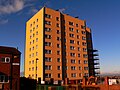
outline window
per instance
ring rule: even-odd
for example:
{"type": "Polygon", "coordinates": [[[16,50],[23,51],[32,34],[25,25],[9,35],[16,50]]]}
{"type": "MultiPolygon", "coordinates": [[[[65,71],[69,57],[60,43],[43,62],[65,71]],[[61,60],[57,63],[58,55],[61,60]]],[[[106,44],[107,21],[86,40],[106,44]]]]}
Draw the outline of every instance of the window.
{"type": "Polygon", "coordinates": [[[87,46],[86,42],[82,42],[83,47],[84,46],[87,46]]]}
{"type": "Polygon", "coordinates": [[[33,43],[34,45],[34,41],[33,39],[33,43]]]}
{"type": "Polygon", "coordinates": [[[69,25],[73,26],[75,24],[73,22],[69,22],[69,25]]]}
{"type": "Polygon", "coordinates": [[[75,53],[70,53],[71,58],[72,57],[75,57],[75,53]]]}
{"type": "Polygon", "coordinates": [[[78,60],[78,64],[82,63],[80,62],[82,61],[78,60]]]}
{"type": "Polygon", "coordinates": [[[84,31],[82,31],[82,34],[86,35],[86,32],[84,31]]]}
{"type": "Polygon", "coordinates": [[[57,62],[60,62],[60,58],[57,58],[57,62]]]}
{"type": "Polygon", "coordinates": [[[76,32],[79,33],[79,30],[77,28],[76,32]]]}
{"type": "Polygon", "coordinates": [[[49,35],[45,34],[45,38],[47,39],[51,39],[51,35],[49,35]]]}
{"type": "Polygon", "coordinates": [[[38,35],[38,31],[36,31],[36,35],[38,35]]]}
{"type": "Polygon", "coordinates": [[[85,73],[84,76],[88,77],[90,75],[87,73],[85,73]]]}
{"type": "Polygon", "coordinates": [[[45,42],[45,46],[51,46],[51,42],[45,42]]]}
{"type": "Polygon", "coordinates": [[[77,41],[77,45],[80,45],[80,41],[77,41]]]}
{"type": "Polygon", "coordinates": [[[78,24],[76,24],[76,27],[78,27],[78,24]]]}
{"type": "Polygon", "coordinates": [[[36,38],[36,42],[38,42],[38,38],[36,38]]]}
{"type": "Polygon", "coordinates": [[[45,65],[45,70],[51,70],[52,68],[53,67],[49,65],[45,65]]]}
{"type": "Polygon", "coordinates": [[[78,51],[80,51],[80,47],[78,47],[78,51]]]}
{"type": "Polygon", "coordinates": [[[32,71],[34,71],[34,67],[32,67],[32,71]]]}
{"type": "Polygon", "coordinates": [[[51,62],[53,60],[49,57],[45,57],[45,61],[47,62],[51,62]]]}
{"type": "Polygon", "coordinates": [[[81,27],[82,29],[86,29],[86,26],[81,25],[81,27]]]}
{"type": "Polygon", "coordinates": [[[74,50],[76,48],[74,46],[70,46],[70,50],[74,50]]]}
{"type": "Polygon", "coordinates": [[[34,32],[35,28],[35,26],[33,29],[34,32]]]}
{"type": "Polygon", "coordinates": [[[45,14],[46,19],[47,18],[51,18],[51,15],[47,14],[45,14]]]}
{"type": "Polygon", "coordinates": [[[71,63],[74,64],[76,63],[75,59],[71,59],[71,63]]]}
{"type": "Polygon", "coordinates": [[[31,64],[31,61],[29,61],[29,64],[31,64]]]}
{"type": "Polygon", "coordinates": [[[83,70],[82,69],[79,65],[79,70],[83,70]]]}
{"type": "Polygon", "coordinates": [[[30,40],[32,38],[31,34],[30,36],[30,40]]]}
{"type": "Polygon", "coordinates": [[[32,50],[34,50],[34,46],[33,45],[32,50]]]}
{"type": "Polygon", "coordinates": [[[60,72],[58,75],[58,78],[60,78],[60,72]]]}
{"type": "Polygon", "coordinates": [[[56,17],[56,20],[59,21],[59,17],[56,17]]]}
{"type": "Polygon", "coordinates": [[[60,34],[60,32],[61,31],[57,30],[57,34],[60,34]]]}
{"type": "Polygon", "coordinates": [[[32,60],[32,64],[34,64],[34,60],[32,60]]]}
{"type": "Polygon", "coordinates": [[[38,49],[38,45],[36,45],[36,49],[38,49]]]}
{"type": "Polygon", "coordinates": [[[83,74],[79,73],[79,77],[82,77],[82,75],[83,74]]]}
{"type": "Polygon", "coordinates": [[[45,76],[45,78],[51,78],[51,74],[46,73],[45,76]]]}
{"type": "Polygon", "coordinates": [[[58,27],[60,27],[60,24],[58,23],[55,25],[58,27]]]}
{"type": "Polygon", "coordinates": [[[84,59],[85,58],[88,58],[88,55],[87,54],[83,54],[84,59]]]}
{"type": "Polygon", "coordinates": [[[31,68],[29,68],[29,71],[31,71],[31,68]]]}
{"type": "Polygon", "coordinates": [[[31,54],[30,53],[29,58],[31,58],[31,54]]]}
{"type": "Polygon", "coordinates": [[[51,25],[51,22],[49,21],[45,21],[45,24],[50,25],[51,25]]]}
{"type": "Polygon", "coordinates": [[[70,27],[69,30],[69,31],[73,32],[74,30],[74,29],[70,27]]]}
{"type": "Polygon", "coordinates": [[[60,51],[57,51],[57,55],[60,55],[60,51]]]}
{"type": "Polygon", "coordinates": [[[51,28],[45,28],[46,33],[47,32],[50,32],[51,30],[51,28]]]}
{"type": "Polygon", "coordinates": [[[76,77],[76,73],[72,73],[71,76],[72,77],[76,77]]]}
{"type": "Polygon", "coordinates": [[[70,37],[74,38],[74,34],[69,34],[69,38],[70,37]]]}
{"type": "Polygon", "coordinates": [[[88,67],[84,67],[84,70],[88,70],[88,67]]]}
{"type": "Polygon", "coordinates": [[[88,64],[88,60],[84,60],[84,64],[88,64]]]}
{"type": "Polygon", "coordinates": [[[76,67],[75,66],[71,66],[71,70],[76,70],[76,67]]]}
{"type": "Polygon", "coordinates": [[[32,23],[35,24],[35,21],[32,23]]]}
{"type": "Polygon", "coordinates": [[[60,44],[57,44],[57,48],[60,48],[60,44]]]}
{"type": "Polygon", "coordinates": [[[87,52],[87,49],[85,48],[83,48],[83,52],[87,52]]]}
{"type": "Polygon", "coordinates": [[[36,34],[33,34],[33,38],[35,35],[36,34]]]}
{"type": "Polygon", "coordinates": [[[60,70],[60,66],[57,66],[57,70],[60,70]]]}
{"type": "Polygon", "coordinates": [[[57,40],[60,41],[61,40],[60,37],[57,37],[57,40]]]}
{"type": "Polygon", "coordinates": [[[0,82],[5,83],[3,82],[8,82],[9,81],[9,77],[5,75],[0,75],[0,82]]]}
{"type": "Polygon", "coordinates": [[[32,44],[30,41],[30,46],[32,44]]]}
{"type": "Polygon", "coordinates": [[[78,57],[80,57],[80,54],[78,54],[78,57]]]}
{"type": "Polygon", "coordinates": [[[32,53],[32,57],[34,57],[34,53],[32,53]]]}
{"type": "Polygon", "coordinates": [[[38,18],[36,21],[38,22],[38,18]]]}
{"type": "Polygon", "coordinates": [[[32,33],[32,30],[30,30],[30,33],[32,33]]]}
{"type": "Polygon", "coordinates": [[[82,40],[86,40],[86,37],[82,36],[82,40]]]}
{"type": "Polygon", "coordinates": [[[36,56],[38,56],[38,52],[36,52],[36,56]]]}
{"type": "Polygon", "coordinates": [[[81,38],[79,37],[81,36],[77,35],[77,39],[81,38]]]}
{"type": "Polygon", "coordinates": [[[51,54],[53,52],[50,50],[45,50],[45,54],[51,54]]]}
{"type": "Polygon", "coordinates": [[[5,63],[9,63],[10,61],[10,57],[2,57],[1,60],[1,62],[5,63]]]}
{"type": "Polygon", "coordinates": [[[36,25],[36,30],[38,27],[38,25],[36,25]]]}
{"type": "Polygon", "coordinates": [[[74,40],[70,40],[70,43],[73,44],[74,44],[74,40]]]}

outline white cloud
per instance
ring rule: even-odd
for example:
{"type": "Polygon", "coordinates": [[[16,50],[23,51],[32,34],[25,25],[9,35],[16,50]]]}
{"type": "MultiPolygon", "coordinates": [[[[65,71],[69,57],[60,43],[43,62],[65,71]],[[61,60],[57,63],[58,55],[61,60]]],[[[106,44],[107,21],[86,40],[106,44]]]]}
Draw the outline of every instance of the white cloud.
{"type": "Polygon", "coordinates": [[[8,14],[16,12],[22,10],[24,8],[25,2],[22,0],[0,0],[0,14],[8,14]]]}
{"type": "Polygon", "coordinates": [[[1,19],[0,22],[0,24],[4,24],[8,23],[8,19],[1,19]]]}
{"type": "Polygon", "coordinates": [[[37,9],[33,7],[32,6],[28,13],[29,14],[33,15],[38,12],[38,9],[37,9]]]}

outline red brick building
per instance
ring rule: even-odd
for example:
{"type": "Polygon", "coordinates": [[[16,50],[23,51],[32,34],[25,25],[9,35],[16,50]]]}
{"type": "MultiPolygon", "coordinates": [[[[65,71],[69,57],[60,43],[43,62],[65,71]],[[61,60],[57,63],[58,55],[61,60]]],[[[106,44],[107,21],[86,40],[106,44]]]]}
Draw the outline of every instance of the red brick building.
{"type": "Polygon", "coordinates": [[[20,58],[21,52],[17,50],[18,49],[12,47],[8,47],[0,46],[0,90],[19,90],[19,86],[20,82],[19,84],[20,78],[20,58]]]}

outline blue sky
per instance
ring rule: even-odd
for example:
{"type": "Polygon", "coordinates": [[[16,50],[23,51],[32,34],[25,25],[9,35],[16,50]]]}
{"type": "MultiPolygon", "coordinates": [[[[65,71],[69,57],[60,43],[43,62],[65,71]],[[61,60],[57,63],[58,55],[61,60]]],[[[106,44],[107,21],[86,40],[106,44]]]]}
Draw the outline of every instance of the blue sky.
{"type": "Polygon", "coordinates": [[[119,49],[120,43],[120,17],[120,0],[0,0],[0,45],[3,46],[18,47],[21,52],[22,52],[21,61],[21,71],[25,70],[24,69],[23,63],[24,65],[24,57],[25,33],[25,29],[26,21],[30,18],[40,9],[45,5],[45,6],[56,10],[57,9],[61,9],[65,13],[75,17],[75,16],[79,16],[80,19],[85,20],[86,20],[87,24],[87,26],[91,28],[92,32],[94,48],[99,50],[99,56],[100,60],[101,72],[105,73],[106,72],[120,72],[119,67],[120,69],[120,47],[119,49]]]}

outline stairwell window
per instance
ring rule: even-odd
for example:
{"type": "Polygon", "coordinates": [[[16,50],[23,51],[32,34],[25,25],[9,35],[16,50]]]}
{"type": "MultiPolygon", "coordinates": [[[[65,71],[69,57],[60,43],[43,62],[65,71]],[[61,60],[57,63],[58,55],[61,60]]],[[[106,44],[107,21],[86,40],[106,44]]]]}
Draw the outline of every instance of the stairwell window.
{"type": "Polygon", "coordinates": [[[46,33],[47,32],[51,32],[51,28],[45,28],[46,33]]]}
{"type": "Polygon", "coordinates": [[[45,42],[45,46],[51,46],[51,42],[45,42]]]}
{"type": "Polygon", "coordinates": [[[53,59],[49,57],[45,57],[45,61],[47,62],[51,62],[52,60],[53,59]]]}
{"type": "Polygon", "coordinates": [[[45,34],[45,38],[47,39],[51,39],[51,35],[49,35],[45,34]]]}
{"type": "Polygon", "coordinates": [[[47,18],[51,18],[51,15],[47,14],[45,14],[46,19],[47,18]]]}
{"type": "Polygon", "coordinates": [[[45,24],[50,25],[51,25],[51,22],[49,21],[45,21],[45,24]]]}
{"type": "Polygon", "coordinates": [[[50,50],[45,50],[45,54],[51,54],[53,52],[50,50]]]}
{"type": "Polygon", "coordinates": [[[52,70],[52,66],[50,65],[45,65],[45,70],[52,70]]]}

